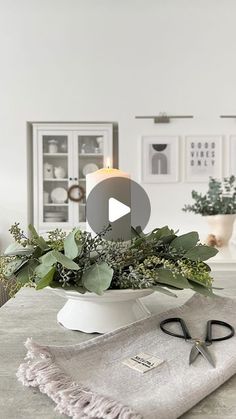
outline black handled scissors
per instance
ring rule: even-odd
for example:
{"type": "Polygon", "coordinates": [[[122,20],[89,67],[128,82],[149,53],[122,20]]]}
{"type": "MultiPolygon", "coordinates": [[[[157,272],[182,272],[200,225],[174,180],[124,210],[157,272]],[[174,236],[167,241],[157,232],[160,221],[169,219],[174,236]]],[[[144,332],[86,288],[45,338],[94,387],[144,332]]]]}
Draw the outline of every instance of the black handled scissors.
{"type": "Polygon", "coordinates": [[[211,354],[207,347],[211,345],[213,342],[227,340],[234,336],[235,332],[233,326],[223,321],[217,320],[209,320],[207,323],[205,341],[198,338],[192,338],[188,329],[183,319],[179,318],[169,318],[164,320],[160,322],[160,327],[163,332],[167,334],[175,337],[184,339],[188,342],[193,343],[189,358],[189,364],[191,364],[195,361],[199,354],[200,354],[215,368],[215,363],[211,354]],[[224,327],[230,331],[230,333],[222,337],[212,337],[212,333],[213,325],[218,325],[224,327]],[[183,334],[174,333],[163,326],[170,323],[176,323],[180,324],[183,334]]]}

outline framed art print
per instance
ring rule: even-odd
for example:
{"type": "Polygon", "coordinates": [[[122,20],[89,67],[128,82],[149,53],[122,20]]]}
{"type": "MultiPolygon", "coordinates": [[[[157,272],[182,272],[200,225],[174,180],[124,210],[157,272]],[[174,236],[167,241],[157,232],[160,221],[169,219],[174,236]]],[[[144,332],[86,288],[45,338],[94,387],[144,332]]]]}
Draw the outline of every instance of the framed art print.
{"type": "Polygon", "coordinates": [[[230,151],[229,168],[229,175],[236,175],[236,135],[232,135],[231,137],[230,135],[230,151]]]}
{"type": "Polygon", "coordinates": [[[145,183],[154,183],[177,182],[179,173],[179,140],[178,136],[143,136],[142,139],[141,158],[142,164],[142,181],[145,183]]]}
{"type": "Polygon", "coordinates": [[[185,136],[185,180],[191,182],[208,182],[209,177],[214,177],[218,178],[222,176],[222,136],[204,135],[185,136]]]}

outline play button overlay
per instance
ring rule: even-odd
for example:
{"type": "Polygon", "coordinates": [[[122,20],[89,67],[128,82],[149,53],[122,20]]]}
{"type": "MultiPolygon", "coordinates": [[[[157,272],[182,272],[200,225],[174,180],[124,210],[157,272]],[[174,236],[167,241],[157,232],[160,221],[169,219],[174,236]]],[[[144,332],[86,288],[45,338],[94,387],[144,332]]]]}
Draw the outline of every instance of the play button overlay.
{"type": "Polygon", "coordinates": [[[110,241],[130,240],[134,235],[134,229],[140,226],[143,231],[149,221],[151,210],[150,201],[146,192],[137,182],[124,177],[111,177],[100,182],[92,189],[87,197],[86,204],[86,210],[87,230],[99,234],[105,231],[104,238],[110,241]]]}
{"type": "Polygon", "coordinates": [[[112,222],[113,222],[121,218],[127,214],[128,214],[131,212],[131,208],[114,198],[110,198],[109,201],[109,221],[112,222]]]}

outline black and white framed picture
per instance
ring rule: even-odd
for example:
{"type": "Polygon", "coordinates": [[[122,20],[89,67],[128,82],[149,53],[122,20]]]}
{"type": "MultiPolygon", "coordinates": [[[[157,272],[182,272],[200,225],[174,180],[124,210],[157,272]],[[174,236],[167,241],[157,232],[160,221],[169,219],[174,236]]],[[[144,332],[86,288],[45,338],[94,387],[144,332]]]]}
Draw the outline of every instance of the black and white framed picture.
{"type": "Polygon", "coordinates": [[[231,135],[230,138],[230,151],[229,168],[229,175],[236,175],[236,135],[231,135]]]}
{"type": "Polygon", "coordinates": [[[145,183],[154,183],[177,182],[179,175],[179,136],[142,136],[141,158],[142,166],[142,181],[145,183]]]}
{"type": "Polygon", "coordinates": [[[191,136],[185,136],[185,180],[189,182],[208,182],[209,177],[213,177],[220,178],[222,175],[222,137],[215,135],[195,135],[191,136]]]}

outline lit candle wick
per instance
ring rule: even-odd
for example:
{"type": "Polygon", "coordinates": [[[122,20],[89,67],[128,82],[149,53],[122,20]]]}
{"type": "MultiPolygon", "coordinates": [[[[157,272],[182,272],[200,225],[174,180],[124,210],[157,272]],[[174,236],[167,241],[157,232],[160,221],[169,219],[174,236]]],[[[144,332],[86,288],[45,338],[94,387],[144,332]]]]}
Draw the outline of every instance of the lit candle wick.
{"type": "Polygon", "coordinates": [[[111,159],[107,158],[106,163],[106,168],[109,169],[110,169],[110,160],[111,159]]]}

